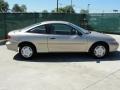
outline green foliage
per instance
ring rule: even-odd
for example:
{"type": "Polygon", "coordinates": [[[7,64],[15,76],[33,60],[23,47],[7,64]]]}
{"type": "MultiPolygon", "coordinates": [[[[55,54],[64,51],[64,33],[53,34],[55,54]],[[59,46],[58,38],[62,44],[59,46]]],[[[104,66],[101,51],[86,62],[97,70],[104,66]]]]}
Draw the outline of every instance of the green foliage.
{"type": "Polygon", "coordinates": [[[0,0],[0,12],[4,13],[7,12],[8,12],[9,8],[9,7],[8,3],[3,0],[0,0]]]}
{"type": "Polygon", "coordinates": [[[52,10],[51,13],[56,13],[56,10],[52,10]]]}
{"type": "Polygon", "coordinates": [[[48,11],[47,10],[43,10],[42,13],[48,13],[48,11]]]}
{"type": "Polygon", "coordinates": [[[81,9],[80,14],[89,14],[89,11],[87,10],[81,9]]]}
{"type": "Polygon", "coordinates": [[[17,13],[21,13],[22,11],[22,13],[27,11],[27,9],[25,5],[18,6],[20,5],[16,4],[15,4],[12,9],[12,12],[17,13]]]}
{"type": "Polygon", "coordinates": [[[66,13],[75,13],[75,11],[73,7],[69,5],[70,6],[66,6],[62,9],[65,10],[66,13]]]}
{"type": "Polygon", "coordinates": [[[23,12],[27,12],[27,8],[26,5],[22,4],[24,5],[21,5],[21,8],[23,12]]]}
{"type": "Polygon", "coordinates": [[[75,13],[75,11],[73,7],[69,5],[67,6],[58,8],[58,12],[57,11],[57,9],[53,10],[52,9],[52,13],[71,13],[75,13]]]}

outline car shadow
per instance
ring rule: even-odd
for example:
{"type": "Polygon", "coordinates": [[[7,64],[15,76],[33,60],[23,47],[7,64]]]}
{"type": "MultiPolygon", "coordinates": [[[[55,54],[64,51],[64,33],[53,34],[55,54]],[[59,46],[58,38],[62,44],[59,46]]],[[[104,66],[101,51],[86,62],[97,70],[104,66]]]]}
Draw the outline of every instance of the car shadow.
{"type": "Polygon", "coordinates": [[[42,53],[35,55],[37,56],[29,60],[24,60],[26,59],[21,58],[19,54],[16,54],[13,59],[19,61],[34,62],[93,62],[100,63],[102,61],[115,61],[120,60],[120,53],[119,51],[112,53],[109,54],[109,55],[102,59],[97,59],[93,58],[90,54],[86,53],[42,53]]]}

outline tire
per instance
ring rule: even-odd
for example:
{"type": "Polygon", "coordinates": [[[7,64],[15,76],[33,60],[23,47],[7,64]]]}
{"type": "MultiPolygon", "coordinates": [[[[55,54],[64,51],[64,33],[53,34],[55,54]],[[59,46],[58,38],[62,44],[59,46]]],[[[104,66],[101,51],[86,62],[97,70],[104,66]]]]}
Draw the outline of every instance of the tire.
{"type": "Polygon", "coordinates": [[[90,51],[94,57],[100,59],[100,58],[104,58],[108,53],[109,51],[109,47],[108,49],[107,45],[103,44],[96,44],[94,45],[93,45],[90,51]]]}
{"type": "Polygon", "coordinates": [[[36,50],[34,46],[33,45],[29,45],[25,44],[26,45],[22,44],[24,45],[20,46],[19,51],[20,56],[25,59],[30,59],[34,57],[36,53],[36,50]]]}

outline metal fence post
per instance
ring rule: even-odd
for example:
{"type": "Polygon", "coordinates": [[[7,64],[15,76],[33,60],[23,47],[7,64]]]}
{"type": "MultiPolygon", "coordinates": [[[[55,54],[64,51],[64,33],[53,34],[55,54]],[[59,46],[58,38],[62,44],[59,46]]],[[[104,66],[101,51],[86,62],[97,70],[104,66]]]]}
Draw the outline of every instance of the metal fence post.
{"type": "Polygon", "coordinates": [[[3,13],[4,21],[4,39],[8,38],[7,37],[7,24],[6,19],[7,13],[3,13]]]}
{"type": "Polygon", "coordinates": [[[36,22],[37,24],[37,13],[34,13],[35,24],[36,22]]]}

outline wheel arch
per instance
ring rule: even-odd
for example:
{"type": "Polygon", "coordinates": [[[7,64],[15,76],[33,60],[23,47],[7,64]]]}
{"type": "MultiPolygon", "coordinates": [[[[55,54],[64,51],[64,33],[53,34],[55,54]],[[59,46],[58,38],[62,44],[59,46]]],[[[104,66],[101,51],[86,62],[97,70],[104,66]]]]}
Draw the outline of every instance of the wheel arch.
{"type": "Polygon", "coordinates": [[[19,42],[18,47],[20,47],[24,45],[29,45],[33,46],[36,51],[37,51],[36,46],[31,42],[25,41],[20,43],[19,42]]]}
{"type": "Polygon", "coordinates": [[[104,41],[98,41],[94,43],[93,43],[90,48],[89,51],[90,53],[94,46],[95,46],[99,44],[101,44],[105,46],[106,46],[106,47],[108,50],[109,53],[110,48],[108,43],[104,41]]]}

